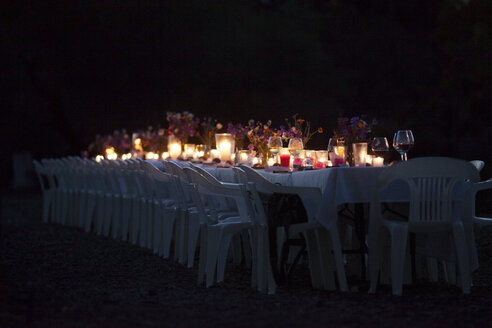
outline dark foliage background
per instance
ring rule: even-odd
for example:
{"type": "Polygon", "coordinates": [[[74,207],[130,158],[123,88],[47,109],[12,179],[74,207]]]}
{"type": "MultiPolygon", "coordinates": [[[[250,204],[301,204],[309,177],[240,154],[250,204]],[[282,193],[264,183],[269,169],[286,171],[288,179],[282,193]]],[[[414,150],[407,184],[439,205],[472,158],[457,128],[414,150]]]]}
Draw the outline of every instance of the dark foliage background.
{"type": "Polygon", "coordinates": [[[166,111],[190,111],[199,116],[211,115],[223,122],[245,122],[249,119],[273,120],[273,125],[281,124],[284,118],[296,113],[325,129],[325,134],[316,136],[312,142],[313,147],[325,148],[338,116],[365,114],[378,119],[380,123],[372,135],[391,137],[396,129],[411,128],[416,136],[416,146],[410,156],[443,155],[486,160],[485,176],[490,177],[492,122],[491,97],[492,93],[491,30],[492,2],[485,0],[392,1],[332,0],[150,1],[11,1],[2,5],[0,20],[2,107],[2,173],[11,170],[11,153],[28,150],[36,157],[78,155],[94,138],[97,133],[104,134],[123,128],[131,131],[151,125],[164,124],[166,111]]]}

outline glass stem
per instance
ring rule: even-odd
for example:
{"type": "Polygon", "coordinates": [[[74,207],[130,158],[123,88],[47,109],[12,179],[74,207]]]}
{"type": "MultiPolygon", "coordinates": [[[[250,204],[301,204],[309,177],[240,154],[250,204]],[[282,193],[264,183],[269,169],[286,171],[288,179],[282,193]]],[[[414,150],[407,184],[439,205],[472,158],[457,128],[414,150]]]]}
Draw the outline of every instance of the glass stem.
{"type": "Polygon", "coordinates": [[[401,154],[401,160],[404,161],[405,161],[405,153],[401,153],[400,156],[401,154]]]}

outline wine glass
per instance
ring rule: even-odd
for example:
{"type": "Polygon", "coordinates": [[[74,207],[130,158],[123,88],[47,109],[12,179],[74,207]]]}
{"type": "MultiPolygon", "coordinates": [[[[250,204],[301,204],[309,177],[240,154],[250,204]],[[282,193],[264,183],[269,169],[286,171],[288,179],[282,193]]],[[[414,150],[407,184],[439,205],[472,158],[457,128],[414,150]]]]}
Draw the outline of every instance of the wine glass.
{"type": "Polygon", "coordinates": [[[384,153],[385,155],[388,150],[389,152],[389,145],[388,141],[386,137],[374,137],[371,143],[371,148],[375,154],[376,155],[380,157],[384,157],[384,153]]]}
{"type": "Polygon", "coordinates": [[[294,137],[289,140],[288,148],[289,152],[293,155],[299,155],[300,151],[304,148],[302,139],[297,137],[294,137]]]}
{"type": "Polygon", "coordinates": [[[270,151],[273,155],[275,160],[277,159],[277,155],[283,146],[282,140],[280,136],[270,136],[268,142],[268,146],[270,151]]]}
{"type": "Polygon", "coordinates": [[[333,138],[329,138],[327,149],[328,152],[333,152],[334,150],[334,146],[336,146],[335,142],[336,142],[333,138]]]}
{"type": "Polygon", "coordinates": [[[302,138],[296,137],[294,137],[289,139],[288,149],[294,158],[293,161],[293,169],[297,169],[301,166],[302,162],[302,161],[299,157],[299,155],[301,151],[304,147],[303,143],[302,138]]]}
{"type": "Polygon", "coordinates": [[[413,147],[414,143],[414,138],[413,134],[411,130],[398,130],[394,135],[393,141],[393,145],[394,149],[398,151],[400,153],[402,161],[406,161],[407,159],[407,154],[409,150],[413,147]]]}

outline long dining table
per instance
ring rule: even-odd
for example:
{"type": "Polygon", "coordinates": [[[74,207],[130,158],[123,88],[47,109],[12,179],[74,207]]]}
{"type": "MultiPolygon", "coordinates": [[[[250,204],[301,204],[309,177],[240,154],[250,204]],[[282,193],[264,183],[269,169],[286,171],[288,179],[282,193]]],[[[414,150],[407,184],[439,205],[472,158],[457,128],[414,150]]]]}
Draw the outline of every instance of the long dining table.
{"type": "MultiPolygon", "coordinates": [[[[289,172],[276,173],[263,169],[256,170],[271,182],[287,186],[307,186],[320,188],[322,193],[322,200],[317,211],[316,219],[322,225],[328,229],[338,222],[340,206],[347,204],[369,204],[371,199],[371,189],[376,183],[380,174],[384,171],[386,167],[350,167],[332,167],[323,169],[289,172]]],[[[396,183],[388,188],[381,195],[381,201],[389,203],[409,202],[409,191],[404,183],[396,183]]],[[[209,165],[202,165],[203,168],[209,172],[219,180],[225,182],[236,182],[232,168],[209,165]]],[[[471,268],[475,271],[478,267],[478,258],[475,244],[472,240],[470,244],[471,268]]],[[[363,223],[366,219],[359,209],[355,218],[356,222],[363,223]]],[[[175,161],[181,166],[188,166],[190,162],[182,161],[175,161]]],[[[362,252],[366,241],[360,240],[362,248],[358,251],[362,252]]],[[[165,167],[160,163],[154,162],[153,163],[161,168],[165,167]]],[[[458,200],[459,208],[464,205],[458,200]]],[[[445,252],[444,248],[438,252],[445,252]]]]}

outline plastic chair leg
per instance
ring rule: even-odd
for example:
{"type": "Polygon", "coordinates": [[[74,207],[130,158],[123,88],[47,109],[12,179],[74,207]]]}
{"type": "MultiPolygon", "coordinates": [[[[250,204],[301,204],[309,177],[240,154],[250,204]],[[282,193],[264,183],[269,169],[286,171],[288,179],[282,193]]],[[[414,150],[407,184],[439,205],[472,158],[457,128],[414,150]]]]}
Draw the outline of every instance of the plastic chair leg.
{"type": "Polygon", "coordinates": [[[204,282],[206,275],[206,269],[208,250],[207,248],[208,244],[208,230],[207,226],[204,224],[200,226],[200,249],[199,264],[198,275],[197,284],[200,285],[204,282]]]}
{"type": "Polygon", "coordinates": [[[206,275],[206,287],[210,287],[210,286],[214,285],[216,268],[217,263],[218,251],[222,234],[221,227],[209,227],[207,234],[208,243],[207,241],[207,255],[206,272],[205,277],[206,275]]]}
{"type": "Polygon", "coordinates": [[[227,259],[228,251],[229,251],[231,247],[231,243],[234,236],[228,233],[223,233],[222,236],[219,247],[218,251],[217,268],[217,283],[222,282],[224,279],[226,263],[227,263],[227,259]]]}
{"type": "Polygon", "coordinates": [[[186,263],[187,257],[188,230],[189,222],[189,211],[187,211],[183,214],[185,214],[180,222],[179,237],[179,246],[178,261],[179,263],[184,265],[186,263]]]}
{"type": "Polygon", "coordinates": [[[392,227],[391,232],[391,265],[392,287],[392,291],[393,295],[402,295],[403,275],[405,261],[406,247],[408,235],[408,228],[405,224],[392,227]]]}
{"type": "Polygon", "coordinates": [[[155,213],[155,209],[154,202],[150,200],[147,205],[147,216],[146,235],[146,246],[147,248],[152,250],[154,241],[153,238],[153,233],[155,221],[154,220],[155,216],[154,211],[155,213]]]}
{"type": "Polygon", "coordinates": [[[200,229],[200,219],[198,213],[190,213],[188,219],[188,245],[187,249],[188,251],[187,260],[187,264],[188,268],[192,268],[194,264],[195,255],[196,251],[196,248],[198,241],[200,229]]]}
{"type": "Polygon", "coordinates": [[[138,223],[138,231],[139,229],[138,238],[138,243],[140,247],[146,247],[146,232],[148,221],[148,208],[146,202],[141,202],[141,215],[139,218],[138,223]]]}
{"type": "Polygon", "coordinates": [[[170,251],[173,237],[173,234],[175,230],[175,223],[179,214],[179,211],[171,210],[164,210],[161,218],[162,222],[162,252],[161,256],[166,259],[169,259],[170,255],[170,251]]]}
{"type": "Polygon", "coordinates": [[[453,224],[453,235],[455,243],[457,260],[461,285],[464,294],[469,294],[471,285],[471,272],[470,267],[468,247],[467,245],[463,226],[458,224],[453,224]]]}
{"type": "Polygon", "coordinates": [[[251,255],[252,257],[251,248],[250,235],[249,231],[245,231],[241,233],[242,251],[243,249],[244,258],[247,268],[251,268],[251,262],[252,260],[251,255]]]}
{"type": "Polygon", "coordinates": [[[132,214],[130,222],[130,231],[129,229],[131,243],[135,245],[137,244],[139,230],[140,210],[140,201],[133,198],[132,203],[132,214]]]}
{"type": "Polygon", "coordinates": [[[158,204],[155,204],[153,214],[154,212],[153,218],[152,241],[152,249],[154,254],[159,254],[160,252],[162,241],[162,235],[163,215],[163,211],[159,206],[158,204]]]}
{"type": "Polygon", "coordinates": [[[304,232],[305,236],[308,253],[309,269],[310,269],[311,281],[313,288],[317,288],[319,289],[323,287],[323,275],[321,272],[321,264],[320,262],[321,258],[319,252],[320,249],[317,240],[316,235],[314,230],[308,230],[304,232]]]}
{"type": "Polygon", "coordinates": [[[129,238],[129,228],[131,216],[133,211],[132,207],[132,203],[131,199],[127,198],[123,198],[122,205],[122,213],[120,223],[121,221],[121,226],[119,230],[120,232],[120,236],[123,241],[127,241],[129,238]]]}

